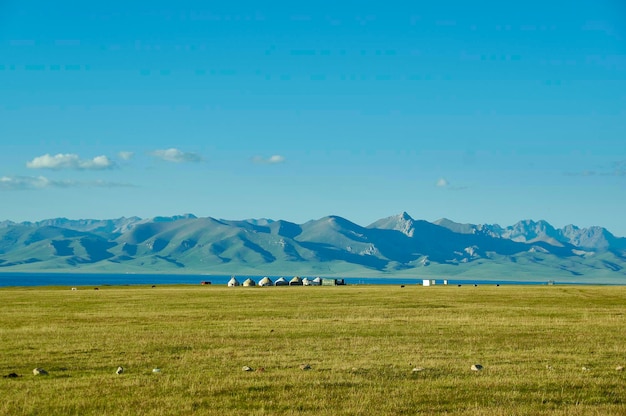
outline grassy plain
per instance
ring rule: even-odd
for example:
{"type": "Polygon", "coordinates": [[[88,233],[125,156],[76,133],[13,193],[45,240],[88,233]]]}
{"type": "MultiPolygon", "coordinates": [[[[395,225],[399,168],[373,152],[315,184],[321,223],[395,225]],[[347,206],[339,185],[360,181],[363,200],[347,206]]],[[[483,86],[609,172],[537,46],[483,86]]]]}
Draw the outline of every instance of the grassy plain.
{"type": "Polygon", "coordinates": [[[0,414],[9,415],[297,415],[401,415],[430,414],[480,415],[626,415],[626,374],[615,367],[626,365],[626,287],[576,286],[438,286],[428,288],[417,286],[386,286],[231,288],[220,286],[101,287],[97,291],[90,288],[0,288],[0,374],[18,373],[18,378],[0,377],[0,414]],[[49,376],[33,376],[32,368],[46,368],[49,376]],[[471,364],[483,364],[483,372],[470,371],[471,364]],[[120,364],[126,370],[121,376],[114,373],[120,364]],[[264,371],[243,372],[243,365],[264,371]],[[310,364],[311,370],[299,369],[304,362],[310,364]]]}

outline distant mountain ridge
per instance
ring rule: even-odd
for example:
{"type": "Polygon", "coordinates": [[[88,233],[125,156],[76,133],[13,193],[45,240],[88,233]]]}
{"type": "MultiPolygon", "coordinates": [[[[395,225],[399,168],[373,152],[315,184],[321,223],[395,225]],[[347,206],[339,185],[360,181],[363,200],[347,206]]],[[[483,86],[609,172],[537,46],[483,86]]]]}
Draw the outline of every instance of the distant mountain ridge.
{"type": "Polygon", "coordinates": [[[445,218],[432,222],[413,219],[407,212],[377,220],[365,228],[339,216],[328,216],[301,224],[269,219],[225,220],[188,214],[172,217],[69,220],[58,218],[35,222],[0,222],[0,273],[8,271],[66,271],[127,273],[262,274],[297,274],[351,276],[457,276],[521,280],[555,278],[576,281],[620,282],[626,280],[626,238],[618,238],[602,227],[579,228],[571,224],[558,230],[545,221],[524,220],[507,227],[488,224],[460,224],[445,218]]]}
{"type": "Polygon", "coordinates": [[[541,220],[536,222],[531,220],[523,220],[509,227],[503,228],[498,225],[486,225],[458,224],[446,219],[441,219],[433,222],[456,232],[463,233],[485,234],[495,237],[510,239],[516,241],[531,243],[537,241],[543,241],[555,245],[569,244],[582,249],[596,250],[619,249],[626,249],[626,238],[618,238],[603,227],[595,226],[588,228],[580,228],[574,225],[568,225],[560,229],[556,229],[546,221],[541,220]]]}

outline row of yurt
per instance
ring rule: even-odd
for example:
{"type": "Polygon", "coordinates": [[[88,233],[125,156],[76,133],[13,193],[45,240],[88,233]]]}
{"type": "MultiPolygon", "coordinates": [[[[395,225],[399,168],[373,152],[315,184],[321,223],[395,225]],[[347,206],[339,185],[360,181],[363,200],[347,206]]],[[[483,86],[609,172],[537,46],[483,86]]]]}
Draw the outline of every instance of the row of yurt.
{"type": "MultiPolygon", "coordinates": [[[[258,282],[258,286],[318,286],[322,285],[322,279],[319,277],[314,278],[314,279],[302,278],[295,276],[289,281],[283,277],[278,278],[274,283],[268,276],[264,277],[258,282]]],[[[233,275],[227,284],[228,287],[235,287],[241,285],[247,287],[256,286],[257,283],[251,278],[246,279],[242,285],[233,275]]]]}

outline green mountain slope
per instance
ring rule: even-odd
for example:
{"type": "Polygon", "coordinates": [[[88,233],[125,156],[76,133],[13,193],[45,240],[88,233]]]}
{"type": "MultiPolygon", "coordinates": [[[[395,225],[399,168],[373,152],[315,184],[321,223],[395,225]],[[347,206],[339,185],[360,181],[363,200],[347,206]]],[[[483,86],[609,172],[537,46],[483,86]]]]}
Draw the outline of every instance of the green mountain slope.
{"type": "Polygon", "coordinates": [[[189,215],[148,219],[82,220],[53,219],[35,223],[0,222],[0,271],[33,271],[137,273],[179,273],[365,276],[462,277],[507,280],[548,280],[626,282],[626,242],[601,228],[582,229],[572,226],[557,230],[545,222],[522,221],[513,226],[458,224],[446,219],[433,223],[413,219],[406,213],[381,219],[365,228],[339,216],[330,216],[300,224],[279,220],[223,220],[189,215]]]}

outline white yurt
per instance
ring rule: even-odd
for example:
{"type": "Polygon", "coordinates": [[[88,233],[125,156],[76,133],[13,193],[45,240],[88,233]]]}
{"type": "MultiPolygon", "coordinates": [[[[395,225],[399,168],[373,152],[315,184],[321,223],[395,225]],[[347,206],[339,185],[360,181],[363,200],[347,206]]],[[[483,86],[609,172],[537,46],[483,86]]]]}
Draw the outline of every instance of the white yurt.
{"type": "Polygon", "coordinates": [[[321,286],[322,282],[322,279],[319,277],[317,277],[312,280],[311,281],[311,285],[316,286],[321,286]]]}
{"type": "Polygon", "coordinates": [[[289,285],[292,286],[301,286],[303,285],[301,277],[295,276],[289,281],[289,285]]]}
{"type": "Polygon", "coordinates": [[[289,285],[289,284],[284,277],[281,277],[277,279],[274,284],[276,286],[284,286],[289,285]]]}
{"type": "Polygon", "coordinates": [[[303,279],[302,277],[302,285],[305,286],[310,286],[311,284],[311,280],[307,279],[309,278],[304,277],[303,279]]]}
{"type": "Polygon", "coordinates": [[[256,286],[256,282],[251,278],[247,278],[243,283],[242,286],[249,287],[256,286]]]}
{"type": "Polygon", "coordinates": [[[227,284],[228,287],[232,287],[239,286],[240,284],[238,280],[237,280],[233,275],[227,284]]]}
{"type": "Polygon", "coordinates": [[[269,277],[265,276],[259,281],[258,286],[272,286],[273,284],[272,280],[269,277]]]}

